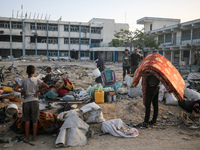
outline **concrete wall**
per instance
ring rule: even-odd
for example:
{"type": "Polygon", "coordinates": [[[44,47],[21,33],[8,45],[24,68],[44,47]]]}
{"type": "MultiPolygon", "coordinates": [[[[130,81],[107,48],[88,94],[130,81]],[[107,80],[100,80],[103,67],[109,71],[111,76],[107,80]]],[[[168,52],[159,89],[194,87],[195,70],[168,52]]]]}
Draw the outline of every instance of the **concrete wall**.
{"type": "Polygon", "coordinates": [[[115,23],[105,22],[104,24],[103,22],[103,27],[101,35],[101,37],[103,40],[102,44],[107,45],[110,41],[111,43],[112,39],[116,39],[115,35],[114,37],[115,31],[120,31],[120,29],[124,29],[128,30],[129,29],[129,25],[127,24],[119,24],[115,23]]]}

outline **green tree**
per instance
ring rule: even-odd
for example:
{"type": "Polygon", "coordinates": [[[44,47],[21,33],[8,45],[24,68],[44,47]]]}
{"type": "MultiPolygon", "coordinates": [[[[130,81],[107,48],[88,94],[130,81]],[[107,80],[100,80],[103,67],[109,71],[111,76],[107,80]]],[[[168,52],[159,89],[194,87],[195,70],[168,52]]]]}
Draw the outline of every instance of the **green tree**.
{"type": "Polygon", "coordinates": [[[144,48],[154,49],[158,49],[160,43],[157,42],[155,38],[156,38],[156,36],[149,33],[151,32],[144,32],[144,29],[139,30],[139,29],[134,30],[136,31],[131,31],[122,29],[121,28],[119,32],[115,32],[114,36],[118,39],[113,39],[109,44],[115,47],[124,46],[129,45],[130,47],[130,51],[132,51],[132,48],[137,48],[142,50],[143,52],[144,50],[144,48]]]}

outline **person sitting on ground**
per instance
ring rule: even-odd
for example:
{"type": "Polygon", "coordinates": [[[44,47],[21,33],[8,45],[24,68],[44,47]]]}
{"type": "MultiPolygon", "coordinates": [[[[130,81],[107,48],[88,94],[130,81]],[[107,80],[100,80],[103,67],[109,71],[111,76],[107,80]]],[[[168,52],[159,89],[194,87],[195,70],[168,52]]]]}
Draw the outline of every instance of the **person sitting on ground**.
{"type": "MultiPolygon", "coordinates": [[[[147,77],[146,94],[146,99],[144,104],[145,106],[145,115],[144,122],[137,125],[137,127],[144,128],[148,128],[148,125],[156,125],[157,118],[158,114],[158,103],[159,87],[159,83],[160,83],[159,79],[158,79],[153,75],[148,73],[147,75],[147,73],[145,74],[140,72],[139,74],[142,76],[146,76],[147,77]],[[151,102],[153,105],[154,112],[153,117],[151,121],[149,121],[151,108],[151,102]]],[[[142,88],[144,88],[143,86],[142,88]]]]}
{"type": "Polygon", "coordinates": [[[134,53],[132,53],[130,57],[131,61],[131,74],[134,74],[136,70],[138,67],[139,63],[141,59],[141,57],[138,53],[138,50],[136,49],[135,48],[134,53]]]}
{"type": "Polygon", "coordinates": [[[40,92],[48,88],[49,88],[49,86],[39,79],[35,77],[34,78],[35,71],[35,67],[31,65],[29,65],[28,67],[27,65],[27,70],[28,78],[23,79],[15,86],[14,90],[21,93],[24,95],[23,106],[23,110],[22,108],[23,113],[22,120],[25,121],[25,129],[26,137],[24,140],[24,142],[29,142],[29,133],[30,123],[32,120],[33,126],[33,140],[36,141],[37,127],[38,120],[39,114],[39,109],[38,96],[39,92],[40,92]],[[43,85],[43,89],[39,90],[38,89],[39,85],[43,85]],[[21,86],[23,90],[21,90],[17,89],[21,86]]]}
{"type": "Polygon", "coordinates": [[[130,57],[128,49],[125,49],[125,53],[122,60],[123,64],[123,82],[125,79],[126,71],[128,75],[129,73],[130,75],[130,57]]]}
{"type": "Polygon", "coordinates": [[[46,83],[52,82],[51,81],[51,67],[47,67],[46,70],[47,75],[43,78],[41,79],[46,83]]]}

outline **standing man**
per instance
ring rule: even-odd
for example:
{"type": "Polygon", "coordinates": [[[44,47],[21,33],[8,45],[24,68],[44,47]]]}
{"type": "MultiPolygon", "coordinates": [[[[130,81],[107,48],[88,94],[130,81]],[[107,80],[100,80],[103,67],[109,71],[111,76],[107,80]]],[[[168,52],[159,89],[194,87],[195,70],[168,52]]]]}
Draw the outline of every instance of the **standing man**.
{"type": "Polygon", "coordinates": [[[136,49],[135,48],[134,53],[132,53],[130,57],[131,61],[131,74],[134,74],[136,70],[138,67],[139,63],[141,59],[141,57],[138,53],[138,50],[136,49]]]}
{"type": "Polygon", "coordinates": [[[128,75],[129,73],[130,75],[130,57],[128,49],[125,49],[125,53],[122,60],[123,64],[123,80],[125,80],[126,70],[128,75]]]}
{"type": "Polygon", "coordinates": [[[142,88],[146,88],[146,96],[145,101],[143,101],[144,106],[145,104],[145,115],[144,122],[141,123],[137,125],[137,127],[144,128],[148,128],[148,125],[156,125],[157,118],[158,114],[158,102],[159,90],[159,86],[160,82],[159,79],[154,76],[154,75],[146,73],[146,74],[140,72],[139,74],[143,77],[147,77],[146,84],[146,86],[145,87],[143,86],[142,88]],[[150,117],[151,107],[151,102],[153,105],[153,117],[151,121],[149,121],[150,117]]]}

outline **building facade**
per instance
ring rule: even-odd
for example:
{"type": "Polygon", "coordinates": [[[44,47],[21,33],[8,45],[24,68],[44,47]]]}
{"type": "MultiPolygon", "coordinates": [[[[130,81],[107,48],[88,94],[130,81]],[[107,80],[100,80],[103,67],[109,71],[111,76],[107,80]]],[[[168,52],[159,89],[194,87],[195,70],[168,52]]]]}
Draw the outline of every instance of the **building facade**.
{"type": "MultiPolygon", "coordinates": [[[[117,59],[113,48],[109,46],[109,42],[114,38],[114,30],[118,31],[122,28],[123,29],[129,29],[129,25],[125,24],[115,23],[114,19],[108,19],[94,18],[87,22],[72,22],[57,20],[59,21],[48,20],[44,20],[21,18],[12,18],[0,17],[0,56],[4,57],[11,56],[11,55],[16,58],[25,55],[46,55],[52,57],[56,59],[61,58],[70,59],[68,58],[79,59],[96,59],[99,49],[94,49],[97,48],[102,47],[101,52],[104,52],[105,56],[108,61],[116,61],[117,59]]],[[[124,48],[119,48],[120,51],[124,51],[124,48]]]]}
{"type": "MultiPolygon", "coordinates": [[[[156,51],[164,56],[174,64],[177,65],[200,65],[199,52],[196,51],[200,48],[200,19],[198,19],[182,23],[180,23],[180,19],[159,18],[149,17],[145,17],[138,20],[137,19],[137,24],[143,24],[145,29],[145,32],[149,32],[149,30],[151,34],[157,35],[157,41],[161,43],[160,47],[156,51]]],[[[145,55],[153,51],[151,50],[145,49],[145,55]]]]}

